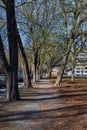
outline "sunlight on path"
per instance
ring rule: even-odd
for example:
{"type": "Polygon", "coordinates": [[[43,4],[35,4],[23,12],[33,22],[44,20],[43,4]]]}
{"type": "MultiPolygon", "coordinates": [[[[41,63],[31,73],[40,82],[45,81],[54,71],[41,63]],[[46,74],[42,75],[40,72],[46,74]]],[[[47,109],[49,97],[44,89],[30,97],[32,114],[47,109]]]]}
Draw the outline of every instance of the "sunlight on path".
{"type": "Polygon", "coordinates": [[[41,81],[35,85],[34,88],[52,88],[51,84],[49,80],[50,79],[41,79],[43,80],[39,80],[41,81]]]}

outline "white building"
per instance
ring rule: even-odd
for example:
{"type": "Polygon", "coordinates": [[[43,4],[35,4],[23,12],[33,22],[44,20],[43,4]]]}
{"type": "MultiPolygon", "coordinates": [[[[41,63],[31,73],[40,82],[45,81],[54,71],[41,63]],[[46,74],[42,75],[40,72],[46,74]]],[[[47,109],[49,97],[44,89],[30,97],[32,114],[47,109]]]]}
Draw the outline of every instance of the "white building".
{"type": "Polygon", "coordinates": [[[75,69],[75,76],[87,76],[87,50],[84,51],[77,56],[77,61],[78,61],[76,66],[75,69]]]}
{"type": "MultiPolygon", "coordinates": [[[[87,76],[87,50],[86,50],[82,52],[78,55],[76,60],[77,64],[74,71],[74,75],[77,76],[87,76]]],[[[71,76],[72,72],[72,70],[68,71],[68,76],[71,76]]]]}
{"type": "Polygon", "coordinates": [[[75,76],[87,76],[87,66],[83,66],[79,65],[80,66],[76,66],[75,69],[75,76]]]}

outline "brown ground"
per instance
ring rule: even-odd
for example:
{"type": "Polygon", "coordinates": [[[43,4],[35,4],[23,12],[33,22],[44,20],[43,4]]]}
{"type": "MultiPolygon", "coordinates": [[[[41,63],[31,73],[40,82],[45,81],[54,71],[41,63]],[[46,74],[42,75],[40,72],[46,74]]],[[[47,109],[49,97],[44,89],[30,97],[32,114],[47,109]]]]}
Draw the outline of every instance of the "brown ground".
{"type": "Polygon", "coordinates": [[[53,81],[52,79],[50,84],[49,80],[42,80],[41,82],[34,86],[34,89],[23,89],[25,88],[20,89],[20,93],[22,100],[17,102],[11,103],[0,101],[0,130],[87,130],[87,80],[85,79],[74,80],[76,81],[74,82],[69,81],[71,80],[64,79],[61,87],[58,88],[53,86],[54,80],[53,81]]]}

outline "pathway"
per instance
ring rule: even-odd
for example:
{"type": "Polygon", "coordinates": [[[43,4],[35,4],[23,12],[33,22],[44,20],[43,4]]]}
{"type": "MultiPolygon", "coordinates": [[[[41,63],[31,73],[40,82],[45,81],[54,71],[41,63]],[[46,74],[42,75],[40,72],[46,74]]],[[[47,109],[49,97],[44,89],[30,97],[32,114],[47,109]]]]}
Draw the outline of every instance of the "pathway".
{"type": "Polygon", "coordinates": [[[58,88],[54,88],[50,82],[48,81],[50,80],[43,80],[39,83],[37,83],[32,91],[30,92],[27,90],[21,90],[21,95],[23,98],[21,101],[13,103],[1,103],[0,110],[0,130],[87,130],[87,91],[85,91],[80,88],[78,90],[74,88],[74,90],[72,87],[64,88],[66,87],[58,88]]]}

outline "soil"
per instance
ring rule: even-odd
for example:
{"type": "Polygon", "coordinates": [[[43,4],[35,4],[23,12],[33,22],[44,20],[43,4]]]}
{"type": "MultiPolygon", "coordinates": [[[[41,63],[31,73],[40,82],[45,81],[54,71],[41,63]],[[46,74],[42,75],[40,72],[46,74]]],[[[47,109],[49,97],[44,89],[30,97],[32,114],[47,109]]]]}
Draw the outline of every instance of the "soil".
{"type": "Polygon", "coordinates": [[[55,79],[53,79],[49,81],[48,79],[43,79],[45,80],[42,80],[33,86],[33,89],[25,88],[24,87],[20,89],[20,92],[21,100],[16,102],[7,102],[3,100],[3,98],[0,99],[0,130],[87,130],[87,83],[86,79],[77,79],[73,82],[70,81],[70,79],[64,79],[61,87],[55,87],[54,84],[55,79]]]}

